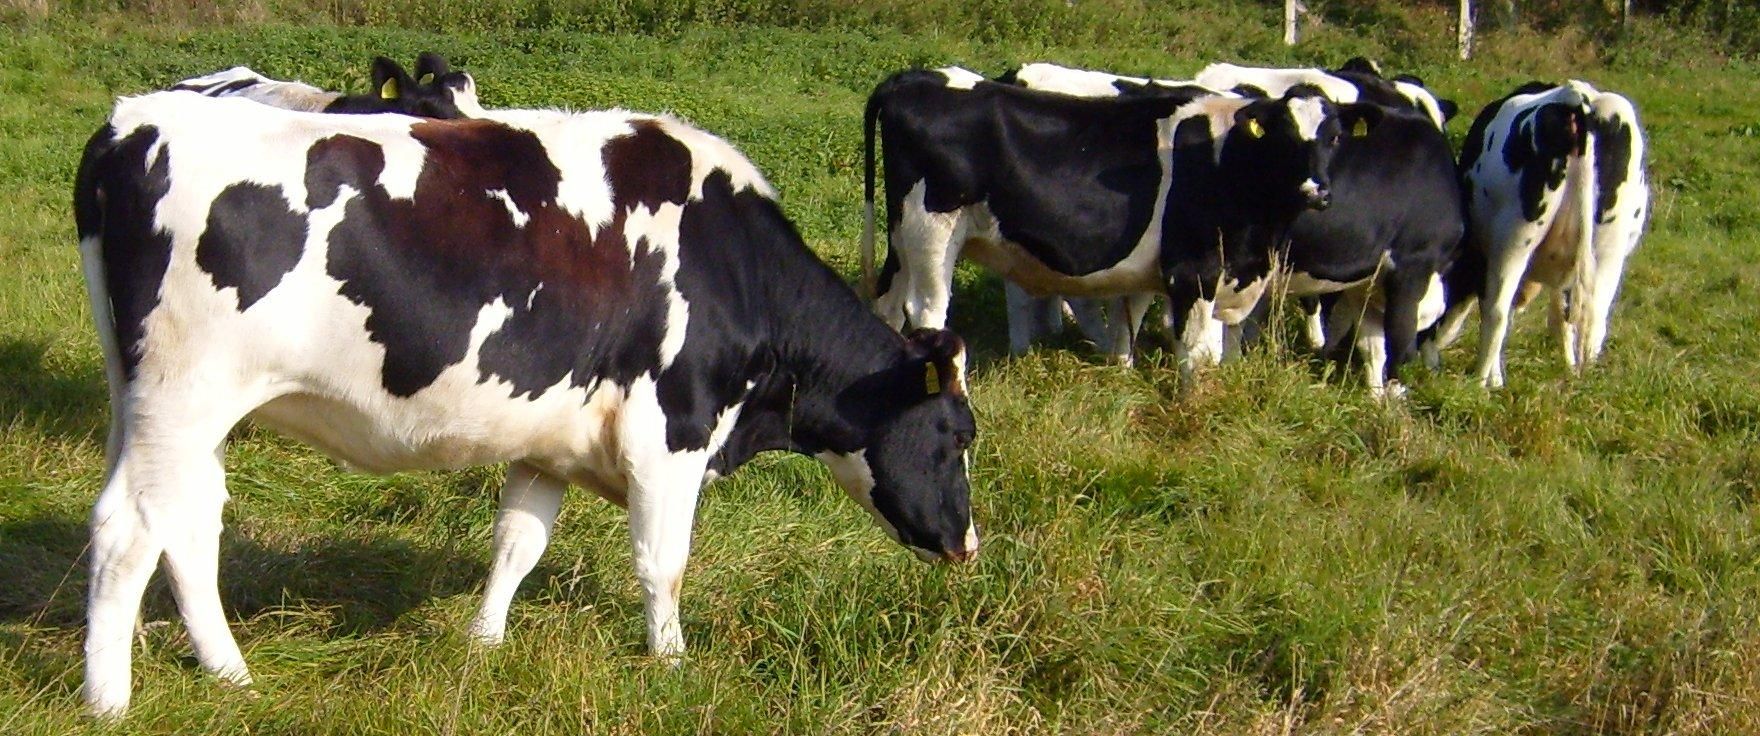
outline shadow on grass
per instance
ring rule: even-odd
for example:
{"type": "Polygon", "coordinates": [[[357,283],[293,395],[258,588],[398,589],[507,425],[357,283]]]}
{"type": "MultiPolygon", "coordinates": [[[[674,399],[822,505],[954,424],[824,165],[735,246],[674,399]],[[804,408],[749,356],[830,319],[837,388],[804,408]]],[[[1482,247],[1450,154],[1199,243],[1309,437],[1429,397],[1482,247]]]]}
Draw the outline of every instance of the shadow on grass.
{"type": "Polygon", "coordinates": [[[41,340],[8,337],[0,340],[0,374],[7,378],[0,382],[0,421],[18,421],[45,434],[100,443],[108,423],[108,398],[101,367],[95,366],[93,370],[65,374],[44,362],[48,344],[41,340]]]}
{"type": "MultiPolygon", "coordinates": [[[[313,536],[269,545],[230,531],[222,536],[220,580],[222,598],[231,621],[247,620],[272,610],[323,611],[329,622],[323,628],[333,635],[359,635],[390,627],[405,614],[432,599],[477,592],[486,576],[486,556],[464,550],[428,547],[385,536],[313,536]]],[[[83,519],[66,516],[43,516],[0,523],[0,567],[7,583],[0,586],[0,622],[64,629],[83,627],[88,574],[87,533],[83,519]]],[[[178,619],[175,603],[163,574],[157,574],[144,599],[142,620],[178,619]]],[[[546,579],[557,574],[543,568],[533,572],[534,579],[546,579]]]]}

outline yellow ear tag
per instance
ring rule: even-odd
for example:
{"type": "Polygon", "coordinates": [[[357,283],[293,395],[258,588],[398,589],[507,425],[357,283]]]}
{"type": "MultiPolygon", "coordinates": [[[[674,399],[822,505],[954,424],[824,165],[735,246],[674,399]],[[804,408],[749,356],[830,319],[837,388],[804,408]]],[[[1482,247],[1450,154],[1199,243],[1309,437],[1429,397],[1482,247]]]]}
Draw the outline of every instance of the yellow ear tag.
{"type": "Polygon", "coordinates": [[[1354,122],[1352,129],[1352,137],[1365,137],[1368,133],[1368,124],[1365,119],[1359,118],[1354,122]]]}
{"type": "Polygon", "coordinates": [[[934,363],[926,363],[924,377],[926,394],[930,396],[938,395],[940,392],[940,385],[938,369],[934,363]]]}
{"type": "Polygon", "coordinates": [[[1265,130],[1257,119],[1249,118],[1247,121],[1246,130],[1249,136],[1256,139],[1264,137],[1265,130]]]}
{"type": "Polygon", "coordinates": [[[398,97],[398,87],[396,78],[387,78],[379,90],[380,98],[390,100],[398,97]]]}
{"type": "Polygon", "coordinates": [[[432,84],[435,78],[435,74],[431,73],[424,74],[418,81],[418,85],[423,85],[423,86],[432,84]]]}

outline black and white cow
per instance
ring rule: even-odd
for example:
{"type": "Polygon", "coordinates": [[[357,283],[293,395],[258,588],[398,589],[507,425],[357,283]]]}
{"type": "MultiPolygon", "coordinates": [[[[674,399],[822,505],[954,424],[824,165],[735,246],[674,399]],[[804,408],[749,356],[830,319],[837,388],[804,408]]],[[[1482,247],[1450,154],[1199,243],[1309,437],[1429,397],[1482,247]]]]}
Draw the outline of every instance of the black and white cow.
{"type": "Polygon", "coordinates": [[[1205,95],[1081,99],[985,81],[971,72],[909,70],[885,79],[870,96],[865,115],[867,223],[863,246],[865,274],[872,271],[875,136],[878,131],[885,153],[886,212],[890,244],[878,286],[875,309],[892,325],[939,326],[946,322],[954,263],[964,254],[1038,295],[1107,296],[1162,292],[1169,295],[1182,377],[1221,353],[1221,331],[1207,329],[1213,311],[1225,321],[1237,321],[1253,308],[1267,281],[1273,247],[1298,211],[1328,203],[1327,169],[1342,126],[1367,115],[1355,105],[1343,110],[1319,95],[1299,93],[1272,101],[1205,95]]]}
{"type": "Polygon", "coordinates": [[[249,674],[225,620],[215,581],[222,507],[227,495],[219,449],[231,427],[245,417],[308,442],[353,467],[376,472],[511,462],[495,526],[493,567],[471,636],[487,643],[502,639],[509,600],[545,547],[567,484],[579,484],[626,508],[652,652],[673,659],[683,652],[678,600],[699,488],[765,450],[783,449],[817,456],[890,535],[926,559],[967,560],[977,553],[964,456],[976,432],[964,388],[962,343],[943,330],[896,334],[805,246],[758,171],[726,142],[670,118],[624,112],[488,111],[484,120],[437,121],[396,115],[344,116],[291,112],[247,101],[167,92],[123,99],[88,144],[76,181],[75,220],[113,405],[107,484],[94,509],[85,699],[97,714],[122,713],[130,698],[130,647],[143,589],[162,555],[199,662],[227,681],[248,683],[249,674]]]}
{"type": "Polygon", "coordinates": [[[395,113],[442,119],[482,116],[474,80],[469,74],[451,69],[444,57],[431,52],[419,54],[413,77],[394,61],[382,56],[374,58],[371,75],[374,92],[368,94],[350,95],[325,90],[303,83],[274,80],[243,66],[181,81],[168,89],[192,91],[211,97],[239,97],[290,110],[352,114],[395,113]]]}
{"type": "MultiPolygon", "coordinates": [[[[1379,125],[1362,127],[1342,139],[1329,171],[1334,206],[1324,210],[1300,212],[1289,230],[1289,241],[1278,251],[1283,291],[1302,298],[1349,291],[1344,307],[1333,313],[1340,329],[1360,320],[1359,344],[1365,354],[1368,384],[1376,392],[1415,348],[1414,331],[1435,321],[1442,309],[1438,272],[1454,260],[1464,227],[1453,155],[1446,139],[1429,119],[1407,108],[1383,110],[1379,125]],[[1379,285],[1378,293],[1370,292],[1370,281],[1379,285]]],[[[1045,90],[1079,96],[1105,87],[1097,83],[1107,72],[1054,68],[1025,77],[1045,90]]],[[[1127,310],[1110,307],[1111,315],[1127,314],[1133,327],[1146,305],[1134,304],[1127,310]]],[[[1114,319],[1107,324],[1111,335],[1120,332],[1114,319]]],[[[1132,92],[1153,95],[1152,88],[1132,92]]],[[[1334,329],[1335,338],[1350,331],[1334,329]]]]}
{"type": "Polygon", "coordinates": [[[1486,387],[1503,386],[1502,350],[1512,312],[1546,286],[1554,289],[1548,320],[1573,371],[1596,360],[1604,344],[1608,320],[1628,255],[1636,248],[1648,214],[1649,194],[1644,166],[1645,140],[1634,105],[1624,97],[1572,79],[1560,85],[1533,82],[1481,110],[1464,143],[1460,166],[1469,212],[1469,252],[1451,281],[1470,282],[1483,271],[1480,289],[1450,295],[1449,314],[1440,330],[1443,345],[1457,336],[1473,297],[1479,297],[1481,317],[1478,376],[1486,387]]]}
{"type": "MultiPolygon", "coordinates": [[[[1004,281],[1009,324],[1010,350],[1015,353],[1025,352],[1034,340],[1061,330],[1066,313],[1073,318],[1083,335],[1109,357],[1127,366],[1133,364],[1133,332],[1153,300],[1153,294],[1141,294],[1104,300],[1052,297],[1032,297],[1012,281],[1004,281]]],[[[1133,77],[1036,61],[1005,72],[995,81],[1032,89],[1075,96],[1096,98],[1166,94],[1180,95],[1193,94],[1235,95],[1201,87],[1190,81],[1133,77]]]]}

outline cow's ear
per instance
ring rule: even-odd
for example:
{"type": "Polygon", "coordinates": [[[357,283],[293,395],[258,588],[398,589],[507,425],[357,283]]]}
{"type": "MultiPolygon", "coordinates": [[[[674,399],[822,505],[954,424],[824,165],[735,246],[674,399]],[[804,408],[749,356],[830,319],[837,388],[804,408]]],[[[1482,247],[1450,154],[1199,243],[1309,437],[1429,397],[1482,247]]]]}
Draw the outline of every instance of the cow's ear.
{"type": "Polygon", "coordinates": [[[1438,108],[1441,113],[1444,124],[1451,120],[1458,114],[1459,110],[1457,103],[1451,100],[1442,98],[1437,98],[1438,108]]]}
{"type": "Polygon", "coordinates": [[[1382,71],[1378,63],[1371,59],[1361,56],[1356,56],[1346,61],[1337,71],[1343,72],[1358,73],[1376,76],[1382,76],[1382,71]]]}
{"type": "Polygon", "coordinates": [[[1380,124],[1386,112],[1379,106],[1365,103],[1354,103],[1339,106],[1339,117],[1342,128],[1352,137],[1364,137],[1380,124]]]}
{"type": "Polygon", "coordinates": [[[938,329],[919,329],[911,332],[907,338],[913,354],[921,358],[920,368],[910,369],[921,374],[913,376],[926,397],[947,393],[962,395],[966,393],[965,371],[966,361],[966,348],[963,340],[950,331],[938,329]]]}
{"type": "Polygon", "coordinates": [[[414,76],[418,84],[426,85],[430,84],[450,71],[448,61],[442,56],[434,52],[422,52],[418,56],[414,71],[414,76]]]}
{"type": "Polygon", "coordinates": [[[375,57],[372,67],[373,94],[383,100],[394,100],[400,98],[406,91],[405,87],[413,87],[413,82],[403,68],[394,61],[384,56],[375,57]]]}

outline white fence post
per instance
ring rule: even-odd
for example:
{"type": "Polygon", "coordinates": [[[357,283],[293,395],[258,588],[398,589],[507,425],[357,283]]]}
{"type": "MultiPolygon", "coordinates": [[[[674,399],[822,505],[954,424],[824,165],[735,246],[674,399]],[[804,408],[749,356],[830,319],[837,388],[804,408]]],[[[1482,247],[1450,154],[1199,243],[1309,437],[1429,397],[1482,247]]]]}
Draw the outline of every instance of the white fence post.
{"type": "Polygon", "coordinates": [[[1468,60],[1471,56],[1474,32],[1474,23],[1471,4],[1471,0],[1461,0],[1459,14],[1459,59],[1468,60]]]}

